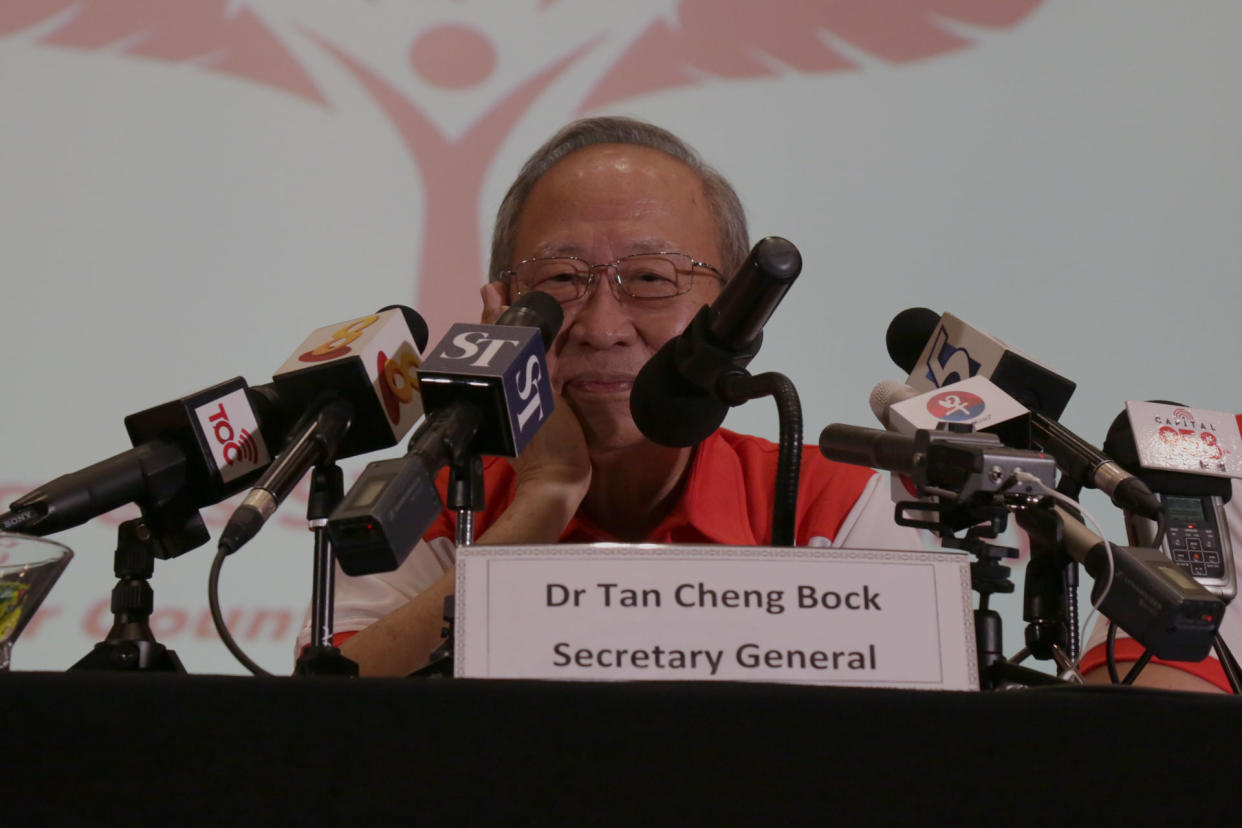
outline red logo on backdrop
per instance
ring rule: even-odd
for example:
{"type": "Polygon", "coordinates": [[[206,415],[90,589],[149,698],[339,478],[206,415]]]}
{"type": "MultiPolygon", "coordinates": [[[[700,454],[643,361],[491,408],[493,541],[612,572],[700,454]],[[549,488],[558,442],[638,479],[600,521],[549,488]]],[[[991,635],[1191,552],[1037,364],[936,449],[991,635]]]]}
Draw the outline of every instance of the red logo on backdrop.
{"type": "Polygon", "coordinates": [[[973,420],[982,414],[986,408],[985,401],[977,395],[967,391],[944,391],[929,398],[926,407],[930,414],[940,420],[955,422],[973,420]]]}
{"type": "MultiPolygon", "coordinates": [[[[477,231],[483,181],[506,136],[560,78],[588,52],[598,56],[608,41],[619,37],[564,0],[541,0],[529,13],[543,20],[589,21],[554,49],[541,49],[509,31],[486,32],[470,19],[420,26],[425,4],[357,4],[358,17],[368,22],[352,38],[339,26],[321,31],[279,8],[226,0],[198,0],[181,4],[113,3],[101,0],[0,2],[0,37],[42,26],[41,41],[51,46],[95,50],[172,63],[193,63],[202,70],[240,77],[299,97],[315,106],[335,108],[309,63],[298,57],[308,43],[332,57],[385,114],[417,166],[424,187],[425,223],[416,274],[418,306],[433,323],[473,318],[478,314],[477,284],[484,280],[477,231]],[[442,100],[445,93],[470,93],[490,83],[498,87],[464,128],[444,129],[424,107],[427,100],[442,100]],[[365,33],[386,14],[385,30],[408,28],[406,61],[368,62],[364,58],[378,46],[365,33]],[[544,62],[522,69],[532,54],[544,62]],[[501,58],[497,46],[513,49],[501,58]]],[[[1042,0],[876,0],[855,4],[807,0],[769,0],[765,4],[716,0],[682,0],[659,12],[622,47],[611,62],[601,62],[579,98],[567,100],[548,126],[548,133],[572,117],[600,111],[637,96],[699,83],[859,70],[853,52],[868,53],[891,65],[932,58],[971,45],[963,30],[1017,26],[1042,0]]],[[[437,4],[447,15],[466,17],[471,9],[445,2],[437,4]]]]}
{"type": "Polygon", "coordinates": [[[1176,408],[1173,412],[1173,417],[1176,419],[1187,420],[1191,420],[1195,419],[1192,412],[1188,409],[1182,408],[1176,408]]]}

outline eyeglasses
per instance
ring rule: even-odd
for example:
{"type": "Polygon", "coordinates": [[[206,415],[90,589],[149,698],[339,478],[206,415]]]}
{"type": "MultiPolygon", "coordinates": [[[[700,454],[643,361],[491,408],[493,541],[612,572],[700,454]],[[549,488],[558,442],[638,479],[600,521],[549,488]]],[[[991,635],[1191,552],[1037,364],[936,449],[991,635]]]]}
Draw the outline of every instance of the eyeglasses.
{"type": "Polygon", "coordinates": [[[575,301],[588,293],[602,270],[612,270],[610,281],[615,295],[644,301],[666,299],[685,294],[693,288],[695,268],[705,269],[713,277],[723,282],[724,278],[715,267],[678,252],[654,252],[629,255],[608,263],[592,265],[580,258],[568,256],[524,259],[511,269],[500,272],[500,280],[516,291],[517,297],[535,290],[545,292],[563,304],[575,301]]]}

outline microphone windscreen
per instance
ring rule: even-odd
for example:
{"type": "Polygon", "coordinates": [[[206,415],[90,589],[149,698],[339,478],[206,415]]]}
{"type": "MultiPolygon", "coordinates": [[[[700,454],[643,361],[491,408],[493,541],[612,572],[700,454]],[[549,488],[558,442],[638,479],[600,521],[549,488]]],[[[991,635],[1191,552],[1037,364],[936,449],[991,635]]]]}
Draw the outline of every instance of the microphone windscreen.
{"type": "Polygon", "coordinates": [[[886,346],[891,359],[907,373],[912,372],[917,361],[939,323],[940,314],[925,307],[914,307],[902,311],[893,318],[886,332],[886,346]]]}
{"type": "Polygon", "coordinates": [[[390,310],[399,310],[420,353],[425,351],[429,337],[429,331],[426,322],[416,311],[409,307],[397,304],[381,307],[378,312],[390,310]]]}
{"type": "Polygon", "coordinates": [[[646,437],[656,443],[671,447],[688,447],[702,441],[718,428],[727,414],[729,406],[686,380],[677,368],[676,349],[679,340],[675,337],[664,344],[640,370],[631,389],[630,408],[635,424],[646,437]]]}
{"type": "Polygon", "coordinates": [[[893,380],[886,380],[879,383],[872,389],[869,399],[869,405],[875,417],[887,428],[892,428],[889,421],[889,409],[894,405],[922,393],[905,383],[893,380]]]}
{"type": "Polygon", "coordinates": [[[532,291],[521,296],[500,315],[495,324],[538,328],[545,348],[549,349],[563,323],[563,309],[559,302],[547,293],[539,291],[532,291]]]}

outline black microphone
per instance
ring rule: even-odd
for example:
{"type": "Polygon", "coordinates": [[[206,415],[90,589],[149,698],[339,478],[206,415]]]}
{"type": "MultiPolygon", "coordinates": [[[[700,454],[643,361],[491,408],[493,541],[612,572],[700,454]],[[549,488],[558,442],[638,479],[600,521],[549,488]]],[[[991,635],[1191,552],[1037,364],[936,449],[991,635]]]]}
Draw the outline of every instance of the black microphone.
{"type": "Polygon", "coordinates": [[[273,434],[264,417],[264,431],[259,426],[263,404],[260,389],[250,389],[240,376],[129,416],[124,421],[134,447],[97,463],[56,478],[13,501],[10,513],[2,518],[6,530],[42,536],[74,527],[133,501],[146,511],[178,502],[184,512],[219,502],[250,484],[271,459],[267,447],[273,434]]]}
{"type": "Polygon", "coordinates": [[[269,390],[275,404],[283,413],[302,412],[277,460],[269,466],[231,516],[220,536],[219,546],[231,554],[253,537],[312,465],[392,446],[407,432],[422,413],[413,371],[420,364],[419,352],[427,345],[427,325],[414,310],[394,304],[369,315],[318,329],[307,338],[274,376],[269,390]]]}
{"type": "Polygon", "coordinates": [[[829,459],[839,462],[887,470],[909,475],[914,471],[919,462],[919,447],[914,436],[895,433],[890,431],[845,424],[834,423],[827,426],[821,431],[819,446],[822,454],[829,459]]]}
{"type": "MultiPolygon", "coordinates": [[[[1153,490],[1157,499],[1164,505],[1165,519],[1164,532],[1160,532],[1159,524],[1131,512],[1126,512],[1127,535],[1132,544],[1157,548],[1178,567],[1209,591],[1228,602],[1234,598],[1237,591],[1233,541],[1224,508],[1233,495],[1231,478],[1185,471],[1145,468],[1141,465],[1130,412],[1123,409],[1110,425],[1103,448],[1125,469],[1138,477],[1153,490]]],[[[1151,401],[1169,406],[1190,413],[1186,405],[1166,401],[1151,401]]]]}
{"type": "Polygon", "coordinates": [[[545,356],[563,321],[563,308],[547,293],[536,291],[522,295],[491,325],[479,323],[455,323],[431,351],[417,372],[423,407],[429,418],[442,409],[455,408],[459,402],[473,405],[482,412],[476,436],[468,448],[474,454],[516,457],[552,411],[552,390],[545,356]]]}
{"type": "Polygon", "coordinates": [[[517,456],[554,409],[546,353],[564,320],[559,302],[543,292],[524,294],[492,324],[455,324],[431,352],[418,373],[426,417],[411,438],[405,457],[370,463],[330,517],[326,528],[343,571],[352,576],[393,570],[402,563],[443,508],[433,480],[441,468],[477,455],[517,456]]]}
{"type": "Polygon", "coordinates": [[[1076,484],[1100,489],[1119,507],[1159,520],[1160,502],[1143,482],[1124,470],[1110,458],[1054,419],[1059,416],[1075,386],[1072,382],[1020,354],[996,338],[970,326],[950,314],[938,315],[926,308],[911,308],[896,315],[885,336],[890,355],[898,366],[910,372],[908,383],[916,389],[927,390],[980,374],[1031,410],[1030,427],[1032,444],[1055,457],[1061,472],[1076,484]]]}
{"type": "Polygon", "coordinates": [[[927,493],[951,496],[956,499],[968,499],[977,492],[1007,492],[1028,494],[1038,490],[1033,483],[1016,480],[1015,473],[1025,472],[1051,488],[1055,471],[1052,460],[1034,452],[1004,446],[996,435],[984,432],[965,432],[918,430],[911,435],[844,424],[830,424],[821,431],[819,444],[821,452],[828,459],[896,472],[912,478],[920,496],[927,493]]]}
{"type": "Polygon", "coordinates": [[[732,398],[723,388],[724,377],[743,372],[761,345],[763,327],[802,270],[802,259],[796,247],[784,238],[772,236],[760,240],[712,304],[701,309],[684,331],[663,345],[636,375],[630,397],[631,415],[645,437],[665,446],[684,447],[699,443],[719,427],[731,406],[746,401],[732,398]]]}
{"type": "Polygon", "coordinates": [[[1225,611],[1224,602],[1187,575],[1158,550],[1144,547],[1111,545],[1111,557],[1103,540],[1057,504],[1050,511],[1030,510],[1017,513],[1018,522],[1029,532],[1041,524],[1054,520],[1060,526],[1057,535],[1067,555],[1086,569],[1095,582],[1091,597],[1098,602],[1105,587],[1111,580],[1111,586],[1099,606],[1100,612],[1115,622],[1156,657],[1168,660],[1200,661],[1207,656],[1225,611]]]}

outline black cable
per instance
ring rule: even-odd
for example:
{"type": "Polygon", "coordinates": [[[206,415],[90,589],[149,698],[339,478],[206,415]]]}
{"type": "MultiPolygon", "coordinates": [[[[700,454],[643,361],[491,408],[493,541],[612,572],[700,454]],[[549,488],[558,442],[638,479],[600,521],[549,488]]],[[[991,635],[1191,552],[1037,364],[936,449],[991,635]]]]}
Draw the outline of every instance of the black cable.
{"type": "Polygon", "coordinates": [[[1121,679],[1118,672],[1115,651],[1117,628],[1113,622],[1109,619],[1106,647],[1107,666],[1111,684],[1121,684],[1121,679]]]}
{"type": "Polygon", "coordinates": [[[1143,654],[1138,659],[1123,680],[1123,684],[1131,685],[1150,661],[1154,654],[1149,650],[1144,650],[1143,654]]]}
{"type": "Polygon", "coordinates": [[[220,547],[212,563],[209,575],[208,597],[210,610],[213,622],[220,637],[227,649],[252,673],[257,676],[271,676],[271,674],[256,663],[244,652],[236,642],[230,632],[221,611],[218,596],[218,589],[220,573],[224,559],[229,555],[226,548],[220,547]]]}

